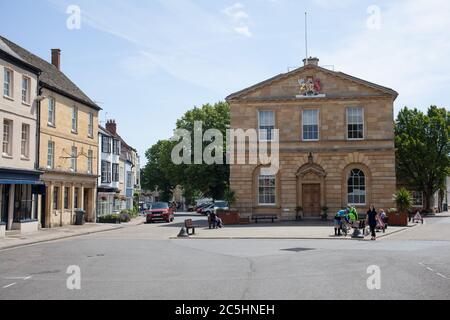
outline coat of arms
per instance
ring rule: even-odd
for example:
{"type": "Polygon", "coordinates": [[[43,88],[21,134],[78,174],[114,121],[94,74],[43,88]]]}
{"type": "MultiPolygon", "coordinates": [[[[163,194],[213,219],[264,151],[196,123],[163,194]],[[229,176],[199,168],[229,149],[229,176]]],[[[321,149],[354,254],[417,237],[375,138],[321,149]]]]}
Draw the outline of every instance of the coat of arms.
{"type": "Polygon", "coordinates": [[[299,78],[300,90],[301,95],[306,96],[316,96],[320,94],[321,89],[322,89],[320,80],[310,77],[306,79],[306,80],[302,78],[300,80],[299,78]]]}

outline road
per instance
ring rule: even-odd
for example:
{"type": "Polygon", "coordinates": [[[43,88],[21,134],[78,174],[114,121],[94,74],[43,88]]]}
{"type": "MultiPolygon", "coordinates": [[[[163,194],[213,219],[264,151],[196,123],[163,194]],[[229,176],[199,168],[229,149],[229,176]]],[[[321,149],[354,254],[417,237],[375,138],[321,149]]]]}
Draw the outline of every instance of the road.
{"type": "MultiPolygon", "coordinates": [[[[0,299],[202,299],[238,300],[255,299],[445,299],[450,299],[450,218],[428,218],[425,225],[374,242],[327,240],[168,240],[161,237],[159,225],[144,225],[24,247],[0,251],[0,299]],[[67,289],[67,268],[72,265],[79,266],[81,273],[81,290],[71,290],[67,289]],[[381,289],[369,290],[367,284],[369,266],[378,266],[380,271],[381,289]]],[[[186,216],[178,215],[174,225],[176,229],[186,216]]]]}

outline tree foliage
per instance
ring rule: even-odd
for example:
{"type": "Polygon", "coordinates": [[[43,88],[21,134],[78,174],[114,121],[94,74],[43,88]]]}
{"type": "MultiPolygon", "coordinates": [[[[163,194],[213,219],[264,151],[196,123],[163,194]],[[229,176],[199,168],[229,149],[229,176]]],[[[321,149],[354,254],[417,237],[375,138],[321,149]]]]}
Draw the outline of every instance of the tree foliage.
{"type": "MultiPolygon", "coordinates": [[[[202,122],[202,136],[209,129],[216,129],[220,131],[224,137],[223,146],[220,151],[223,158],[223,164],[194,164],[194,153],[192,152],[191,164],[185,164],[175,165],[171,159],[172,149],[180,142],[175,142],[167,140],[160,141],[149,149],[146,153],[147,160],[148,162],[142,173],[142,183],[144,187],[150,190],[155,190],[156,185],[165,194],[170,194],[172,189],[178,185],[182,186],[186,198],[188,203],[193,201],[196,197],[203,196],[219,199],[223,197],[229,178],[229,167],[226,163],[225,145],[226,130],[230,124],[230,110],[229,105],[225,102],[220,102],[213,105],[209,104],[205,104],[200,108],[195,108],[186,112],[176,123],[176,129],[185,129],[191,133],[191,144],[193,152],[194,140],[194,124],[197,120],[202,122]]],[[[201,142],[204,148],[212,142],[207,140],[206,142],[201,142]]]]}
{"type": "Polygon", "coordinates": [[[396,158],[397,176],[398,180],[424,193],[425,203],[426,209],[429,210],[431,205],[431,198],[435,192],[440,189],[449,173],[450,157],[449,159],[450,149],[449,139],[450,125],[450,114],[446,109],[431,106],[426,114],[416,109],[411,110],[407,108],[402,109],[399,114],[395,126],[395,143],[397,151],[396,158]]]}

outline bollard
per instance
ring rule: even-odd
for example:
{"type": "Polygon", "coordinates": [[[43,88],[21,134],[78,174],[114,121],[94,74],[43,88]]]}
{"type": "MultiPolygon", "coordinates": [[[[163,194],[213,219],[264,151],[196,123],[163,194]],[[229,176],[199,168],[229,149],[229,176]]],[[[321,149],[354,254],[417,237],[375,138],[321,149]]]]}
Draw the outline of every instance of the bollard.
{"type": "Polygon", "coordinates": [[[352,238],[357,239],[364,239],[364,235],[362,234],[361,233],[360,229],[358,228],[354,228],[354,231],[352,235],[352,238]]]}
{"type": "Polygon", "coordinates": [[[189,236],[185,228],[184,227],[182,228],[181,229],[177,237],[180,238],[188,238],[189,236]]]}

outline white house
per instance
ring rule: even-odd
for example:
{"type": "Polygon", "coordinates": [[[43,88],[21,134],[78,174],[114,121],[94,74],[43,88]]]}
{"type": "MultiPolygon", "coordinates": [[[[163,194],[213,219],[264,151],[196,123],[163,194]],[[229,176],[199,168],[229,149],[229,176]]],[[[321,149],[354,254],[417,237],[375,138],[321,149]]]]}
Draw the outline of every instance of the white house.
{"type": "Polygon", "coordinates": [[[38,82],[41,71],[24,60],[12,50],[6,42],[0,36],[0,127],[1,137],[0,172],[0,228],[9,230],[17,229],[24,233],[38,230],[37,213],[37,195],[42,184],[39,179],[42,172],[37,170],[37,152],[38,138],[37,119],[39,103],[38,98],[38,82]]]}
{"type": "Polygon", "coordinates": [[[97,216],[100,216],[108,214],[117,213],[121,210],[120,200],[119,177],[119,160],[121,149],[121,144],[120,140],[115,134],[100,126],[99,127],[99,161],[100,175],[98,179],[98,197],[97,216]]]}

